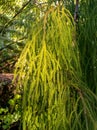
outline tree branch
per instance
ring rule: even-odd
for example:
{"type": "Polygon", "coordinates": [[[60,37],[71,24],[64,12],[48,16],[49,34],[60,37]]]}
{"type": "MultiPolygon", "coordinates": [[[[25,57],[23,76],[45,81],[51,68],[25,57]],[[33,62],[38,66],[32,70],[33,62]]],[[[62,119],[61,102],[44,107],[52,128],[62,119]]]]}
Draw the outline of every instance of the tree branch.
{"type": "Polygon", "coordinates": [[[75,10],[74,15],[74,21],[77,22],[78,22],[78,12],[79,0],[76,0],[75,10]]]}
{"type": "Polygon", "coordinates": [[[32,0],[29,0],[29,1],[25,3],[22,7],[12,18],[12,19],[7,22],[1,31],[2,33],[6,27],[8,27],[9,24],[20,14],[23,10],[31,1],[32,0]]]}

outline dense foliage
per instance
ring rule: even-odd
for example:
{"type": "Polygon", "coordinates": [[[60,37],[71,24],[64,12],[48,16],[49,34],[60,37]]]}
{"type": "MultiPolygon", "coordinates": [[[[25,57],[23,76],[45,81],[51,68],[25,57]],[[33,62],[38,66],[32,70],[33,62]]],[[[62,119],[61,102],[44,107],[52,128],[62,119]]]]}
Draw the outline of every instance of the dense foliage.
{"type": "MultiPolygon", "coordinates": [[[[13,114],[10,117],[15,113],[15,115],[19,113],[16,121],[19,120],[21,125],[20,124],[20,128],[24,130],[97,130],[97,90],[96,86],[97,82],[97,54],[96,50],[97,34],[97,0],[79,0],[79,18],[76,24],[73,19],[74,9],[76,1],[69,0],[65,1],[58,0],[39,1],[28,0],[20,1],[16,2],[16,0],[12,0],[12,2],[5,2],[1,1],[0,16],[1,19],[0,24],[0,51],[1,55],[0,59],[1,65],[0,63],[1,72],[14,72],[15,76],[15,80],[18,78],[17,86],[19,95],[22,95],[22,103],[20,99],[18,103],[18,109],[14,110],[13,114]],[[13,68],[15,63],[15,69],[13,68]],[[21,104],[22,106],[20,110],[21,104]]],[[[13,123],[14,117],[9,124],[5,123],[4,127],[10,128],[10,124],[13,123]]],[[[1,110],[6,112],[6,108],[1,110]]],[[[7,121],[3,118],[2,118],[3,122],[7,121]]],[[[13,102],[15,98],[11,100],[13,102]]],[[[8,111],[7,110],[8,115],[10,115],[8,111]]]]}
{"type": "Polygon", "coordinates": [[[14,68],[14,64],[15,64],[18,58],[20,53],[25,45],[26,39],[27,38],[31,23],[34,21],[34,16],[32,8],[33,6],[30,2],[31,0],[27,2],[28,1],[23,1],[23,2],[20,0],[17,2],[17,0],[13,0],[11,1],[0,1],[1,2],[0,5],[1,5],[0,8],[0,56],[1,54],[0,61],[0,72],[12,72],[14,68]]]}

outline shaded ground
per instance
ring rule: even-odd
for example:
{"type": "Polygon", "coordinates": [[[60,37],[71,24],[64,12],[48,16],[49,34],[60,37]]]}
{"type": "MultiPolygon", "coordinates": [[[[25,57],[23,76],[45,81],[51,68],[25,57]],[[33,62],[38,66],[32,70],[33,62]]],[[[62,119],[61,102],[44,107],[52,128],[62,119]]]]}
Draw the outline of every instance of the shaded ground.
{"type": "Polygon", "coordinates": [[[4,72],[4,74],[0,74],[0,107],[6,107],[7,104],[6,104],[9,99],[13,97],[12,96],[14,95],[15,88],[15,85],[12,84],[12,82],[14,75],[9,73],[5,74],[4,72]]]}
{"type": "MultiPolygon", "coordinates": [[[[0,74],[0,108],[4,108],[8,107],[8,101],[12,98],[13,98],[15,91],[15,86],[17,85],[13,84],[12,83],[12,82],[14,75],[10,73],[4,73],[0,74]]],[[[10,127],[8,130],[19,130],[19,126],[20,122],[18,121],[16,122],[14,122],[10,127]]],[[[3,126],[0,126],[0,130],[5,130],[1,127],[3,126]]]]}

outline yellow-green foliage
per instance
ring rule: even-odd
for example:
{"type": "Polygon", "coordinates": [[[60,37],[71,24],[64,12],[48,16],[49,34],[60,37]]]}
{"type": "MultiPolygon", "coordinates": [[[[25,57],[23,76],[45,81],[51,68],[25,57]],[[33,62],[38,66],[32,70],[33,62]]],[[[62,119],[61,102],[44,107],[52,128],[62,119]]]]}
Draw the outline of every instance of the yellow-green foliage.
{"type": "MultiPolygon", "coordinates": [[[[15,76],[18,77],[18,85],[23,87],[23,98],[22,105],[23,109],[22,118],[22,122],[23,130],[80,130],[85,130],[89,128],[87,122],[88,118],[87,117],[87,113],[90,113],[89,119],[93,119],[93,123],[95,122],[93,118],[92,112],[88,109],[87,104],[90,108],[88,100],[84,100],[84,96],[88,97],[89,94],[84,95],[80,87],[84,85],[81,81],[81,75],[82,77],[80,66],[78,50],[77,46],[75,42],[75,29],[72,17],[68,10],[61,6],[55,7],[51,6],[45,13],[43,17],[38,18],[33,24],[30,32],[29,33],[29,38],[24,49],[23,50],[18,61],[16,65],[15,76]]],[[[87,93],[90,93],[87,91],[86,89],[87,93]]]]}

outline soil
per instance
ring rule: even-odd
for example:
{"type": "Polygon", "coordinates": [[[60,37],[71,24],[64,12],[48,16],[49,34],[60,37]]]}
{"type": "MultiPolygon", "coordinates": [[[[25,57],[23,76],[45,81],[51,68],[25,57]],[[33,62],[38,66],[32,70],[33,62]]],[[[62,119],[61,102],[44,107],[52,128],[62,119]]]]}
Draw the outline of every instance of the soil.
{"type": "Polygon", "coordinates": [[[0,74],[0,107],[6,107],[8,100],[12,98],[14,95],[15,87],[16,86],[12,84],[12,82],[14,75],[9,73],[5,74],[0,74]]]}
{"type": "MultiPolygon", "coordinates": [[[[15,88],[16,85],[12,83],[12,82],[14,75],[10,73],[2,73],[4,74],[0,74],[0,107],[6,108],[7,106],[8,108],[8,103],[9,99],[13,98],[15,91],[16,86],[15,88]]],[[[20,122],[19,121],[14,123],[13,123],[8,130],[19,130],[20,122]]],[[[0,126],[0,130],[5,130],[1,127],[3,126],[0,126]]]]}

